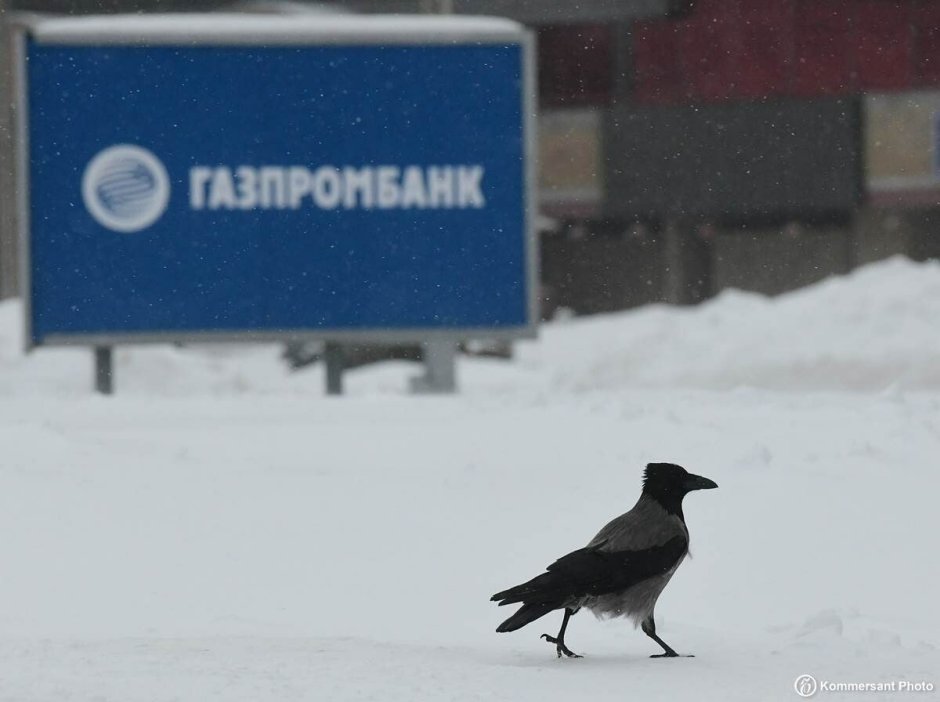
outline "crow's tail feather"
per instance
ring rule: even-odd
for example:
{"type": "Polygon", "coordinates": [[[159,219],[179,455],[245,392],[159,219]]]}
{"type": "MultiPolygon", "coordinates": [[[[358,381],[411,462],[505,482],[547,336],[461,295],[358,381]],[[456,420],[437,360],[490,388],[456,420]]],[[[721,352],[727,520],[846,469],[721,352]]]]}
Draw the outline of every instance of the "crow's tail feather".
{"type": "Polygon", "coordinates": [[[553,611],[556,607],[552,604],[538,603],[540,604],[525,604],[510,617],[498,626],[496,630],[499,633],[512,632],[553,611]]]}
{"type": "Polygon", "coordinates": [[[550,573],[544,573],[527,582],[498,593],[491,597],[491,601],[499,602],[499,606],[521,602],[529,602],[533,597],[538,600],[554,599],[557,595],[557,578],[550,573]]]}

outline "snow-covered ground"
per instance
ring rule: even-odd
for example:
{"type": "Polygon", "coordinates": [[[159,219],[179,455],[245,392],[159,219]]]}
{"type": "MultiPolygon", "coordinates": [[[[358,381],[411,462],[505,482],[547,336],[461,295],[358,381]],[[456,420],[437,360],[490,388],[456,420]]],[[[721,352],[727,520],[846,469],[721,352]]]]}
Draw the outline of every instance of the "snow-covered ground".
{"type": "MultiPolygon", "coordinates": [[[[117,396],[93,397],[89,351],[46,349],[22,356],[18,304],[0,304],[0,701],[136,701],[460,700],[795,700],[794,679],[804,673],[828,682],[927,681],[940,688],[940,626],[937,498],[940,482],[940,265],[891,260],[775,300],[732,291],[694,310],[662,307],[547,325],[539,341],[519,344],[515,361],[461,360],[459,396],[410,398],[405,392],[413,364],[388,363],[350,373],[347,398],[324,398],[320,368],[289,374],[273,346],[121,349],[117,355],[117,396]],[[659,634],[690,659],[650,660],[658,647],[624,621],[599,622],[584,612],[572,620],[567,643],[586,658],[560,661],[538,635],[558,629],[558,614],[507,636],[492,631],[508,612],[487,601],[491,593],[533,576],[556,557],[585,543],[606,520],[633,506],[645,462],[671,460],[718,481],[720,490],[693,494],[685,501],[694,557],[682,565],[657,607],[659,634]]],[[[940,693],[820,693],[818,699],[936,699],[940,693]]]]}

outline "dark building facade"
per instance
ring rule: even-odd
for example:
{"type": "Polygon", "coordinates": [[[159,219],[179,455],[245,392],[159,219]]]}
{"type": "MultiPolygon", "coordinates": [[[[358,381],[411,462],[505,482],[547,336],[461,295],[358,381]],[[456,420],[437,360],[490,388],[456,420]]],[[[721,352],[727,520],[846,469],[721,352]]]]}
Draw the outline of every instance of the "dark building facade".
{"type": "Polygon", "coordinates": [[[544,238],[545,283],[556,304],[587,312],[616,309],[649,301],[696,302],[730,285],[774,294],[897,252],[920,258],[940,254],[933,225],[940,202],[940,3],[935,0],[694,0],[656,16],[629,20],[539,27],[542,118],[542,209],[560,224],[544,238]]]}

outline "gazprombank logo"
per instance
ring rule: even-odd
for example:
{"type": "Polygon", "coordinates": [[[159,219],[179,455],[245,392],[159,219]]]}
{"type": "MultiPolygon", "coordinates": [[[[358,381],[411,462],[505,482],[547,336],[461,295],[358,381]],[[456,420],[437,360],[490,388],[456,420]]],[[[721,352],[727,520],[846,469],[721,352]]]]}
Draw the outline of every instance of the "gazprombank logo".
{"type": "Polygon", "coordinates": [[[103,226],[114,231],[125,233],[137,232],[150,226],[162,216],[168,205],[170,194],[170,181],[165,167],[155,155],[146,149],[135,145],[121,144],[104,149],[91,160],[85,170],[82,183],[82,193],[85,206],[96,221],[103,226]]]}
{"type": "MultiPolygon", "coordinates": [[[[311,208],[322,210],[481,210],[487,206],[484,184],[485,166],[478,163],[421,165],[369,164],[243,165],[194,165],[189,168],[189,211],[194,212],[296,210],[311,208]]],[[[117,232],[137,232],[153,225],[168,209],[170,196],[170,180],[164,164],[149,150],[136,145],[120,144],[103,149],[87,164],[82,181],[82,194],[87,210],[100,225],[117,232]]],[[[180,197],[175,205],[180,208],[187,199],[180,197]]]]}

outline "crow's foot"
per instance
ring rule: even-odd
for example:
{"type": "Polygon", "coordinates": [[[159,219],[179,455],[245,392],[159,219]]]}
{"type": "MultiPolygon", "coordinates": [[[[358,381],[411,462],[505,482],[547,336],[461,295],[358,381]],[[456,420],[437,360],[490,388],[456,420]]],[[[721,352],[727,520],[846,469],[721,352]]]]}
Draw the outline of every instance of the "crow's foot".
{"type": "Polygon", "coordinates": [[[565,644],[563,639],[560,640],[547,634],[543,634],[540,638],[544,639],[550,643],[556,644],[557,657],[561,658],[563,654],[570,658],[581,658],[584,657],[571,651],[565,644]]]}
{"type": "Polygon", "coordinates": [[[651,655],[650,658],[661,658],[684,657],[695,657],[691,654],[683,654],[685,655],[678,654],[674,651],[664,653],[651,655]]]}

